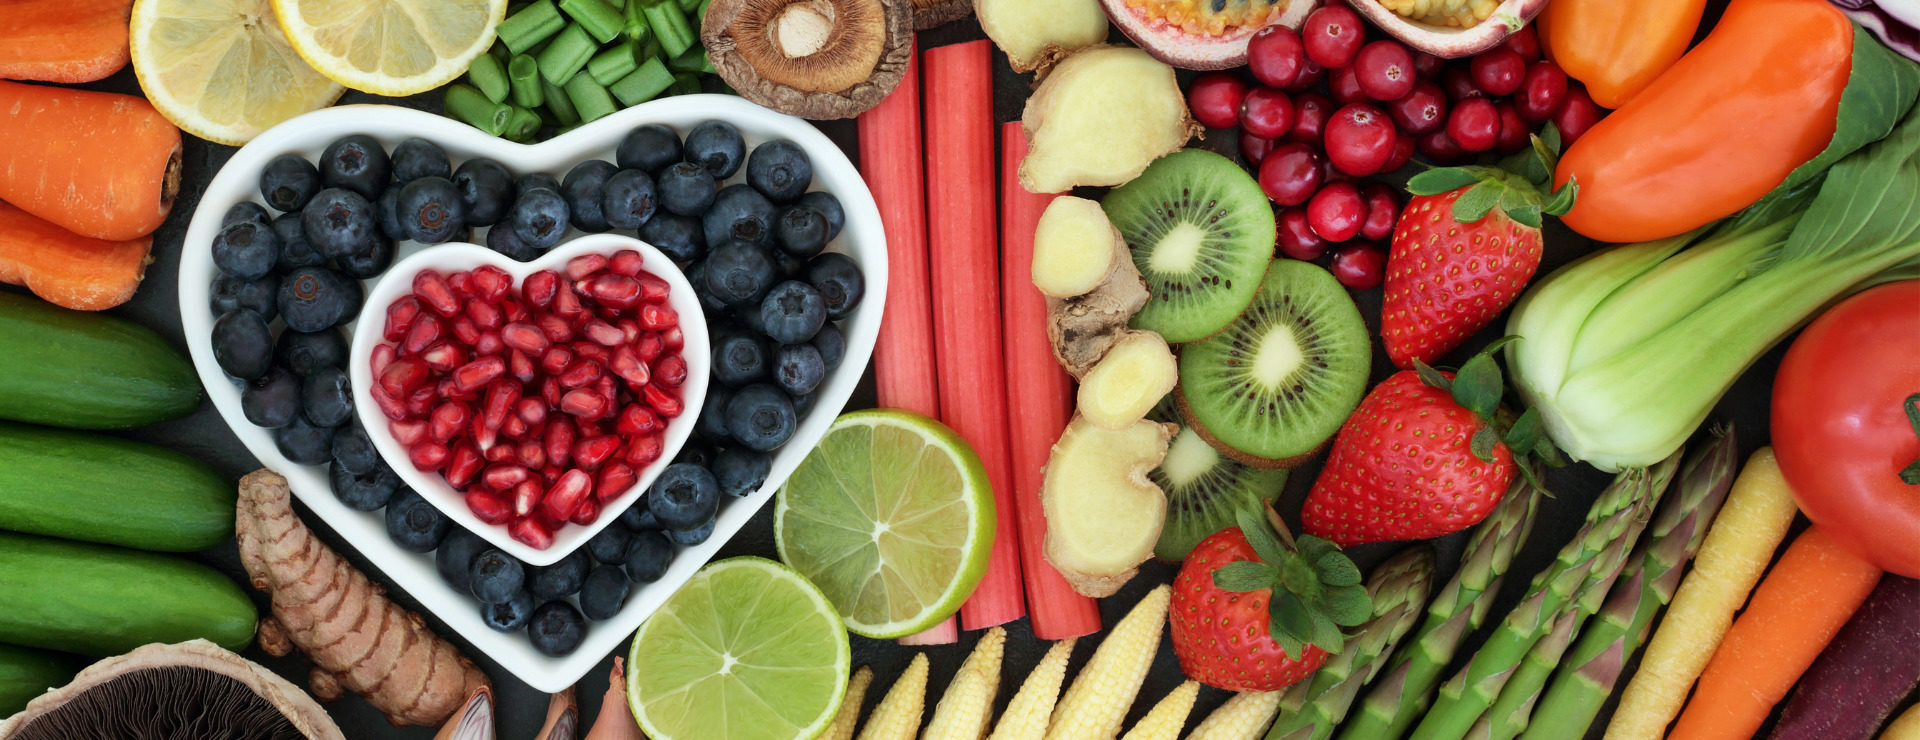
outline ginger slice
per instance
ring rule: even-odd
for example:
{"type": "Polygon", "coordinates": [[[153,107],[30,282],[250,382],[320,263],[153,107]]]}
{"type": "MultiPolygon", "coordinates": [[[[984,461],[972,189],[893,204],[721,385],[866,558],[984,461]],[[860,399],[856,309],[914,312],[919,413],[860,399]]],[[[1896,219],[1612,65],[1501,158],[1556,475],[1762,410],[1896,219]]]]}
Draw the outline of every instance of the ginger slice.
{"type": "Polygon", "coordinates": [[[1129,330],[1122,333],[1098,364],[1081,379],[1077,399],[1078,412],[1095,425],[1109,431],[1122,431],[1141,419],[1176,386],[1178,378],[1177,361],[1165,340],[1155,331],[1129,330]]]}
{"type": "Polygon", "coordinates": [[[1053,199],[1042,213],[1034,234],[1034,253],[1031,274],[1034,285],[1045,295],[1054,298],[1066,299],[1092,292],[1107,282],[1129,276],[1137,280],[1140,274],[1134,267],[1123,236],[1112,223],[1098,202],[1073,196],[1061,196],[1053,199]]]}
{"type": "Polygon", "coordinates": [[[1100,45],[1077,51],[1057,64],[1026,103],[1022,122],[1031,146],[1018,171],[1022,185],[1033,193],[1057,193],[1079,186],[1119,186],[1139,175],[1155,159],[1177,149],[1201,130],[1190,117],[1173,69],[1138,48],[1100,45]]]}
{"type": "Polygon", "coordinates": [[[973,0],[976,15],[984,31],[1007,56],[1014,70],[1022,73],[1052,66],[1058,59],[1078,49],[1104,42],[1108,34],[1108,18],[1098,0],[973,0]]]}
{"type": "Polygon", "coordinates": [[[1137,566],[1151,556],[1165,519],[1167,502],[1164,493],[1147,475],[1163,460],[1177,426],[1142,420],[1119,431],[1103,430],[1082,416],[1075,416],[1054,446],[1043,474],[1042,503],[1048,527],[1045,542],[1045,556],[1077,592],[1094,598],[1111,595],[1137,572],[1137,566]]]}

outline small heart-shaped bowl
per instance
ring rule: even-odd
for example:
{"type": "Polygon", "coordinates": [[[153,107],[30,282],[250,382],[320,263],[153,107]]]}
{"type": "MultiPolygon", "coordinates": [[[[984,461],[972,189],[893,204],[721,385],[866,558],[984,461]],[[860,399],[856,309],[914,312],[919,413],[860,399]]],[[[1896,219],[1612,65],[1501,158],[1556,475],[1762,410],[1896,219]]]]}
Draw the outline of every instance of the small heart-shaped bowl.
{"type": "Polygon", "coordinates": [[[401,480],[461,526],[531,566],[551,565],[585,544],[634,503],[685,444],[695,428],[707,392],[711,356],[707,326],[701,306],[688,281],[664,254],[642,241],[609,233],[587,234],[561,244],[532,262],[519,262],[478,244],[448,243],[421,250],[391,266],[371,288],[353,331],[349,370],[358,417],[376,447],[401,480]],[[502,269],[514,280],[509,292],[518,293],[527,275],[544,270],[563,272],[568,260],[586,254],[610,255],[623,250],[635,250],[643,256],[643,269],[669,282],[668,304],[678,314],[684,342],[681,352],[689,370],[681,391],[684,411],[668,423],[662,456],[639,471],[631,489],[608,498],[595,491],[603,500],[600,516],[590,525],[567,524],[554,534],[551,546],[539,550],[511,537],[506,527],[481,521],[466,504],[463,493],[453,488],[441,473],[421,471],[410,463],[407,449],[389,432],[389,421],[372,397],[371,355],[376,346],[393,344],[382,338],[387,307],[413,292],[413,278],[427,269],[447,275],[489,265],[502,269]]]}

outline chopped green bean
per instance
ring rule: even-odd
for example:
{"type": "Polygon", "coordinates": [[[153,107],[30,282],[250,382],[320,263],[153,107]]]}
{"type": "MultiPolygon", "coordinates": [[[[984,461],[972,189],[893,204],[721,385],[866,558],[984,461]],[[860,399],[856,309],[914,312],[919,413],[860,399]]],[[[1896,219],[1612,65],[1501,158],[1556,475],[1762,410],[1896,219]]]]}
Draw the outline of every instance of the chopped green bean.
{"type": "Polygon", "coordinates": [[[696,73],[713,73],[713,68],[704,48],[695,47],[667,61],[667,66],[675,72],[696,73]]]}
{"type": "Polygon", "coordinates": [[[513,105],[525,108],[534,108],[544,104],[544,94],[543,83],[536,60],[532,56],[522,55],[515,55],[508,65],[508,77],[510,81],[513,105]]]}
{"type": "Polygon", "coordinates": [[[504,67],[510,60],[514,53],[502,43],[497,42],[490,45],[488,49],[488,54],[493,57],[504,67]]]}
{"type": "Polygon", "coordinates": [[[509,87],[508,79],[498,60],[490,54],[482,54],[474,58],[467,72],[468,81],[491,101],[497,103],[505,100],[509,87]]]}
{"type": "Polygon", "coordinates": [[[535,45],[561,31],[566,25],[565,20],[550,0],[539,0],[504,20],[497,27],[498,39],[513,53],[523,53],[535,45]]]}
{"type": "Polygon", "coordinates": [[[651,36],[651,30],[641,10],[640,0],[626,0],[623,9],[623,13],[626,20],[625,32],[629,39],[639,42],[643,42],[651,36]]]}
{"type": "Polygon", "coordinates": [[[689,26],[685,14],[673,0],[643,0],[645,4],[642,9],[655,36],[660,42],[667,57],[676,57],[695,45],[697,41],[696,34],[689,26]]]}
{"type": "Polygon", "coordinates": [[[506,128],[512,110],[507,106],[488,99],[484,93],[469,85],[455,83],[448,86],[444,95],[444,108],[449,115],[493,135],[499,136],[506,128]]]}
{"type": "Polygon", "coordinates": [[[683,73],[675,75],[673,84],[668,88],[667,95],[679,95],[700,93],[702,89],[698,75],[683,73]]]}
{"type": "Polygon", "coordinates": [[[543,109],[550,112],[562,127],[573,125],[578,123],[580,119],[577,111],[564,89],[541,80],[546,104],[543,109]]]}
{"type": "Polygon", "coordinates": [[[558,85],[564,85],[583,67],[598,48],[588,33],[576,24],[570,24],[555,37],[552,44],[539,53],[536,61],[540,74],[548,81],[558,85]]]}
{"type": "Polygon", "coordinates": [[[621,12],[600,0],[560,0],[559,7],[598,42],[603,44],[610,41],[624,30],[625,21],[621,12]]]}
{"type": "Polygon", "coordinates": [[[617,108],[607,89],[594,82],[590,75],[581,72],[568,81],[564,87],[569,98],[583,122],[589,122],[613,113],[617,108]]]}
{"type": "Polygon", "coordinates": [[[633,72],[610,86],[611,93],[627,106],[634,106],[651,99],[668,89],[674,82],[674,77],[658,57],[648,59],[633,72]]]}
{"type": "Polygon", "coordinates": [[[590,60],[586,69],[596,83],[604,86],[612,84],[633,71],[638,65],[637,54],[641,46],[633,41],[627,40],[606,48],[590,60]]]}
{"type": "Polygon", "coordinates": [[[531,141],[537,133],[542,122],[539,116],[527,108],[513,107],[503,136],[511,141],[524,142],[531,141]]]}

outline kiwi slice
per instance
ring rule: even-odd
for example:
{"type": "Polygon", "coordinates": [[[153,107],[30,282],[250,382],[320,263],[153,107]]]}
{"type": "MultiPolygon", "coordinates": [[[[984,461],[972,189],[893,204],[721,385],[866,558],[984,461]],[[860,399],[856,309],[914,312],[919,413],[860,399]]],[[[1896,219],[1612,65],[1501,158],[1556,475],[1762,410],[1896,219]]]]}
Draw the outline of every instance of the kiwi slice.
{"type": "Polygon", "coordinates": [[[1276,242],[1276,225],[1271,205],[1255,180],[1231,160],[1206,150],[1188,149],[1157,159],[1139,177],[1109,192],[1101,203],[1111,221],[1123,236],[1152,296],[1130,324],[1135,328],[1157,331],[1170,343],[1193,342],[1217,333],[1243,311],[1253,298],[1276,242]]]}
{"type": "Polygon", "coordinates": [[[1225,455],[1250,465],[1267,469],[1295,466],[1320,449],[1340,428],[1362,398],[1371,367],[1370,335],[1349,293],[1325,270],[1309,262],[1280,258],[1270,266],[1252,303],[1217,336],[1181,348],[1177,392],[1181,414],[1200,436],[1225,455]]]}
{"type": "Polygon", "coordinates": [[[1202,540],[1217,531],[1235,525],[1237,512],[1244,510],[1259,513],[1266,502],[1279,495],[1288,477],[1286,470],[1260,470],[1225,457],[1207,443],[1192,428],[1183,428],[1174,439],[1161,465],[1149,473],[1149,478],[1163,489],[1168,499],[1166,520],[1155,547],[1155,557],[1168,561],[1181,561],[1202,540]]]}

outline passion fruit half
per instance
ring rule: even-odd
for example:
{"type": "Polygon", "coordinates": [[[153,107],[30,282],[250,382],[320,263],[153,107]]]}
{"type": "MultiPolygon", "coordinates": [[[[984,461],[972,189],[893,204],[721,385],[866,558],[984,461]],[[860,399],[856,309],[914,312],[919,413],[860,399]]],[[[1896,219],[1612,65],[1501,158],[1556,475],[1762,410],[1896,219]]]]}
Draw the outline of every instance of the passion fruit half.
{"type": "Polygon", "coordinates": [[[1414,49],[1445,58],[1457,58],[1470,56],[1494,47],[1522,28],[1545,8],[1547,0],[1348,0],[1353,7],[1370,22],[1414,49]]]}
{"type": "Polygon", "coordinates": [[[804,118],[819,120],[852,117],[878,104],[901,81],[912,55],[910,0],[713,0],[702,22],[702,38],[718,74],[742,96],[758,104],[804,118]]]}
{"type": "Polygon", "coordinates": [[[1276,24],[1298,29],[1307,15],[1320,4],[1320,0],[1100,0],[1108,16],[1125,35],[1157,59],[1174,67],[1198,70],[1224,69],[1245,65],[1250,36],[1264,27],[1276,24]]]}

